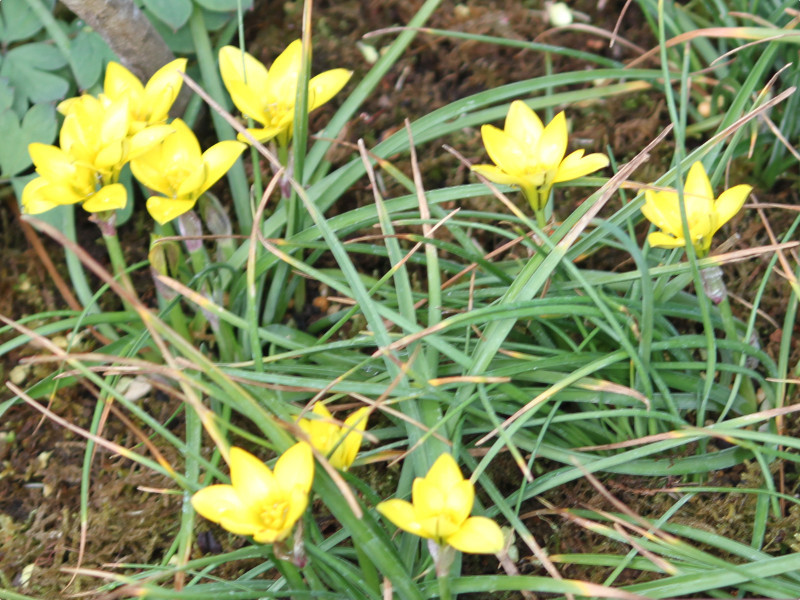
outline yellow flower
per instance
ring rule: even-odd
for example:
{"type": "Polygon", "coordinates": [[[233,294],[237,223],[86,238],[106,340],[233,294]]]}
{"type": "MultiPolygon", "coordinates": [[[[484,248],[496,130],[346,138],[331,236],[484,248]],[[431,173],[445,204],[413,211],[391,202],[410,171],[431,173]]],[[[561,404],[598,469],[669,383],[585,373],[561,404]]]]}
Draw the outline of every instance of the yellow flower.
{"type": "Polygon", "coordinates": [[[562,111],[545,127],[534,111],[521,101],[513,101],[510,106],[503,130],[491,125],[482,125],[481,132],[487,153],[495,165],[474,165],[472,169],[495,183],[519,186],[534,211],[542,211],[546,204],[553,184],[578,178],[605,167],[610,163],[605,155],[597,153],[584,156],[584,150],[577,150],[565,157],[568,140],[566,119],[562,111]]]}
{"type": "Polygon", "coordinates": [[[183,81],[181,73],[185,72],[187,59],[179,58],[165,65],[155,73],[144,86],[128,69],[115,62],[109,62],[106,72],[104,83],[104,95],[113,102],[127,97],[132,120],[131,134],[136,133],[148,126],[166,122],[169,112],[181,89],[183,81]]]}
{"type": "Polygon", "coordinates": [[[235,534],[252,536],[258,543],[271,543],[285,540],[306,508],[314,474],[314,465],[311,447],[302,441],[288,449],[276,462],[274,472],[253,455],[238,447],[231,448],[230,457],[231,485],[218,484],[201,489],[192,496],[192,505],[199,514],[235,534]]]}
{"type": "MultiPolygon", "coordinates": [[[[104,93],[99,96],[100,101],[106,104],[127,100],[130,114],[129,135],[133,135],[148,126],[165,123],[169,112],[179,93],[183,82],[181,73],[185,71],[187,59],[181,58],[170,62],[155,73],[145,85],[125,67],[115,62],[110,62],[107,67],[104,82],[104,93]]],[[[71,98],[61,102],[57,107],[60,113],[67,115],[80,98],[71,98]]]]}
{"type": "Polygon", "coordinates": [[[469,517],[474,502],[474,488],[471,482],[463,478],[456,462],[449,454],[441,454],[424,478],[415,478],[412,487],[412,503],[398,499],[392,499],[378,504],[376,508],[386,518],[399,528],[424,538],[432,539],[440,545],[447,544],[460,551],[471,553],[496,553],[501,551],[504,545],[504,536],[499,526],[492,520],[485,517],[469,517]]]}
{"type": "MultiPolygon", "coordinates": [[[[300,40],[295,40],[276,58],[269,70],[253,56],[233,46],[224,46],[219,53],[220,70],[225,85],[236,107],[246,116],[261,124],[260,128],[248,129],[249,133],[261,143],[277,137],[280,145],[287,145],[291,137],[298,78],[300,74],[302,49],[300,40]]],[[[341,90],[351,77],[352,72],[342,68],[325,71],[309,80],[308,107],[309,112],[326,103],[341,90]]]]}
{"type": "Polygon", "coordinates": [[[60,131],[59,147],[37,143],[30,144],[28,148],[39,177],[29,182],[23,190],[22,201],[25,212],[35,215],[61,205],[83,202],[83,208],[89,212],[102,212],[123,208],[127,202],[127,194],[123,185],[117,182],[123,165],[133,156],[146,151],[170,132],[164,125],[148,128],[133,136],[128,136],[130,118],[127,99],[106,104],[89,94],[73,99],[60,131]]]}
{"type": "Polygon", "coordinates": [[[93,168],[78,161],[56,146],[34,143],[29,145],[29,152],[37,172],[40,176],[30,181],[23,189],[21,201],[25,213],[34,215],[48,211],[58,206],[72,204],[100,197],[104,199],[103,204],[110,207],[123,208],[127,201],[127,194],[123,185],[118,183],[101,186],[99,190],[97,173],[93,168]]]}
{"type": "MultiPolygon", "coordinates": [[[[689,235],[697,253],[701,257],[708,254],[713,235],[740,210],[752,189],[750,185],[737,185],[725,191],[716,199],[702,162],[695,162],[689,170],[683,192],[689,235]]],[[[679,197],[677,191],[660,191],[646,190],[642,211],[645,217],[661,230],[650,233],[648,240],[651,246],[667,248],[681,247],[686,245],[680,211],[679,197]]]]}
{"type": "Polygon", "coordinates": [[[325,405],[321,402],[317,402],[311,412],[318,417],[314,419],[301,419],[299,423],[300,428],[309,436],[312,446],[327,456],[332,466],[345,471],[351,466],[356,457],[362,442],[362,432],[365,430],[369,414],[369,408],[365,407],[355,411],[345,420],[343,425],[339,426],[325,405]]]}
{"type": "Polygon", "coordinates": [[[191,129],[181,119],[175,119],[170,125],[174,131],[146,153],[136,157],[131,162],[131,169],[135,177],[147,187],[161,194],[150,197],[147,201],[147,210],[158,223],[163,224],[192,209],[200,196],[227,172],[245,148],[245,144],[235,141],[221,141],[201,153],[200,145],[191,129]]]}

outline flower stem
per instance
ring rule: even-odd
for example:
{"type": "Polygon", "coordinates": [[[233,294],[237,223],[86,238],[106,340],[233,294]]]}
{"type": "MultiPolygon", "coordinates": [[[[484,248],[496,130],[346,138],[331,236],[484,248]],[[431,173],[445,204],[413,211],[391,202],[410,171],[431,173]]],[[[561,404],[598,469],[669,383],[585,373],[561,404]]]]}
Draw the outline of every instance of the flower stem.
{"type": "MultiPolygon", "coordinates": [[[[284,556],[278,545],[273,545],[271,552],[274,558],[274,563],[276,568],[286,580],[290,590],[299,593],[303,598],[308,589],[300,570],[291,560],[288,556],[284,556]]],[[[296,597],[292,594],[291,598],[296,597]]]]}
{"type": "MultiPolygon", "coordinates": [[[[741,342],[736,329],[736,320],[732,312],[722,270],[717,264],[700,270],[700,275],[705,295],[718,307],[726,339],[732,342],[741,342]]],[[[720,379],[720,384],[727,386],[732,386],[730,399],[723,410],[718,420],[722,420],[731,408],[734,399],[739,391],[748,400],[748,412],[757,412],[757,403],[751,379],[740,374],[733,378],[731,373],[723,372],[720,379]]],[[[722,359],[733,365],[742,363],[742,356],[740,352],[721,351],[722,359]]]]}
{"type": "Polygon", "coordinates": [[[536,222],[540,229],[544,231],[546,224],[545,209],[535,210],[536,222]]]}
{"type": "MultiPolygon", "coordinates": [[[[133,287],[127,271],[127,264],[124,258],[121,246],[118,237],[115,232],[113,235],[103,234],[103,239],[107,248],[113,271],[115,277],[128,292],[133,293],[133,287]]],[[[126,310],[133,310],[133,308],[123,297],[121,299],[126,310]]]]}
{"type": "MultiPolygon", "coordinates": [[[[263,311],[263,323],[271,323],[279,321],[286,312],[291,295],[290,275],[291,273],[288,264],[281,262],[276,267],[272,282],[267,293],[267,299],[263,311]]],[[[293,167],[288,144],[278,143],[278,159],[285,168],[284,175],[279,187],[281,192],[281,204],[286,210],[286,221],[284,233],[284,239],[289,239],[296,233],[299,209],[299,200],[296,193],[290,184],[290,180],[293,176],[293,167]]],[[[301,306],[296,304],[296,309],[301,310],[301,306]]]]}
{"type": "Polygon", "coordinates": [[[127,291],[133,294],[134,290],[131,280],[127,271],[128,267],[120,244],[115,225],[116,215],[113,211],[106,213],[97,213],[92,216],[91,220],[97,224],[101,232],[105,245],[106,245],[114,276],[127,291]]]}
{"type": "Polygon", "coordinates": [[[452,598],[451,590],[449,585],[450,581],[449,574],[440,575],[436,578],[438,579],[439,593],[440,600],[451,600],[452,598]]]}
{"type": "Polygon", "coordinates": [[[438,583],[440,600],[451,600],[452,596],[450,585],[450,573],[452,565],[456,555],[456,551],[449,545],[442,543],[441,544],[431,538],[427,540],[429,551],[433,559],[438,583]]]}
{"type": "MultiPolygon", "coordinates": [[[[732,397],[739,391],[743,397],[747,399],[747,413],[755,413],[758,409],[758,404],[752,382],[751,378],[741,374],[738,374],[733,382],[732,397]],[[739,381],[741,386],[740,390],[736,390],[739,388],[739,381]]],[[[741,341],[736,330],[735,318],[732,312],[729,299],[727,293],[719,305],[720,314],[725,332],[728,340],[737,342],[741,341]]],[[[739,364],[743,362],[741,353],[735,352],[730,360],[732,364],[739,364]]],[[[724,419],[730,407],[730,401],[723,410],[718,420],[724,419]]]]}

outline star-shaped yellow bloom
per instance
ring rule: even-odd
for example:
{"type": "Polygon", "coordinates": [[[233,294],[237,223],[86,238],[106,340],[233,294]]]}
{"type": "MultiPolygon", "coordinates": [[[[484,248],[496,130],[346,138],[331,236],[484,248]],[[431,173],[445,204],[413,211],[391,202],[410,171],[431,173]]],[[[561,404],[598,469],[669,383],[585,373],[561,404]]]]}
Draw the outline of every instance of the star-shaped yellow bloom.
{"type": "MultiPolygon", "coordinates": [[[[708,254],[713,235],[740,210],[753,187],[749,185],[737,185],[725,191],[715,200],[712,187],[702,162],[695,162],[690,169],[683,190],[689,237],[698,255],[702,257],[708,254]]],[[[682,247],[686,245],[680,210],[679,197],[677,191],[660,191],[646,190],[642,211],[645,217],[662,231],[651,232],[648,239],[650,246],[668,248],[682,247]]]]}
{"type": "Polygon", "coordinates": [[[179,58],[160,68],[144,85],[127,69],[118,63],[110,62],[107,68],[104,83],[104,96],[113,101],[127,97],[131,116],[131,135],[149,126],[166,122],[169,112],[181,89],[183,81],[181,73],[185,72],[187,59],[179,58]]]}
{"type": "Polygon", "coordinates": [[[253,455],[238,447],[231,448],[230,457],[231,485],[219,484],[206,487],[195,493],[192,498],[192,505],[199,514],[235,534],[252,536],[259,543],[274,543],[286,539],[305,510],[314,475],[314,465],[311,447],[302,441],[288,449],[276,462],[274,472],[253,455]]]}
{"type": "Polygon", "coordinates": [[[226,173],[247,146],[239,141],[221,141],[202,153],[196,137],[189,127],[180,119],[176,119],[170,124],[174,131],[150,150],[130,161],[132,173],[142,184],[162,195],[154,195],[147,200],[147,210],[156,221],[163,224],[192,209],[200,196],[226,173]]]}
{"type": "Polygon", "coordinates": [[[59,147],[37,143],[30,144],[28,149],[39,177],[29,182],[23,190],[22,203],[27,214],[38,214],[58,206],[82,202],[85,210],[93,213],[122,209],[127,203],[127,194],[124,186],[118,182],[120,171],[133,156],[145,152],[162,139],[171,131],[167,126],[161,125],[146,128],[133,136],[129,136],[130,116],[127,98],[113,102],[104,102],[90,95],[85,95],[72,100],[60,131],[59,147]]]}
{"type": "MultiPolygon", "coordinates": [[[[300,40],[295,40],[276,58],[269,70],[253,56],[233,46],[222,47],[219,54],[220,69],[223,81],[236,107],[246,116],[261,124],[259,128],[248,129],[249,133],[261,143],[276,137],[281,145],[288,145],[292,132],[298,81],[301,67],[302,49],[300,40]]],[[[325,71],[309,80],[308,107],[309,112],[326,103],[341,90],[351,77],[352,72],[342,68],[325,71]]]]}
{"type": "Polygon", "coordinates": [[[310,419],[301,419],[299,423],[300,428],[309,436],[312,446],[327,456],[330,463],[333,467],[346,471],[353,463],[357,455],[362,442],[362,433],[366,428],[369,412],[368,406],[361,408],[353,412],[344,422],[341,426],[336,422],[327,407],[321,402],[317,402],[312,411],[316,418],[310,419]]]}
{"type": "Polygon", "coordinates": [[[482,125],[481,132],[486,151],[495,165],[474,165],[472,169],[495,183],[519,186],[533,210],[538,213],[543,210],[548,200],[553,184],[571,180],[584,176],[608,165],[609,161],[605,155],[597,153],[584,156],[584,150],[576,150],[565,157],[568,140],[567,123],[563,112],[558,113],[546,127],[533,110],[521,101],[515,101],[510,104],[503,131],[492,125],[482,125]]]}
{"type": "MultiPolygon", "coordinates": [[[[130,115],[128,135],[133,135],[150,126],[165,123],[168,118],[168,114],[181,89],[183,81],[181,73],[185,72],[187,59],[179,57],[157,70],[145,85],[125,67],[116,62],[109,62],[104,79],[104,90],[98,99],[105,104],[116,103],[126,99],[130,115]]],[[[60,113],[67,115],[81,98],[71,98],[61,102],[57,107],[60,113]]]]}
{"type": "Polygon", "coordinates": [[[399,528],[424,538],[431,539],[441,545],[448,545],[460,551],[470,553],[496,553],[501,551],[504,545],[504,536],[498,524],[486,517],[469,517],[474,501],[474,485],[468,480],[464,479],[456,462],[450,454],[442,454],[435,462],[424,478],[416,478],[412,485],[412,503],[399,499],[392,499],[378,504],[376,508],[386,518],[399,528]]]}

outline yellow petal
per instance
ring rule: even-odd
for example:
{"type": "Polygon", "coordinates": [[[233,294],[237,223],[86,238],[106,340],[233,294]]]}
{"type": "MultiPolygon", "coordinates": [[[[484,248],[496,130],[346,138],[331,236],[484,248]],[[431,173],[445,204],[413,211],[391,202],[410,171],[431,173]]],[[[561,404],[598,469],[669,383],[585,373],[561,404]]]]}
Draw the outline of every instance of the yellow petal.
{"type": "Polygon", "coordinates": [[[227,140],[215,144],[202,154],[202,160],[205,167],[205,181],[200,190],[200,194],[204,193],[226,173],[236,161],[247,146],[246,144],[237,141],[227,140]]]}
{"type": "Polygon", "coordinates": [[[67,115],[76,104],[76,103],[80,101],[78,97],[72,97],[64,100],[58,104],[56,108],[58,112],[63,115],[67,115]]]}
{"type": "Polygon", "coordinates": [[[84,202],[83,207],[86,211],[91,213],[102,212],[121,209],[125,207],[127,203],[127,192],[125,186],[119,183],[106,185],[92,195],[84,202]]]}
{"type": "Polygon", "coordinates": [[[714,209],[717,215],[716,227],[712,233],[714,233],[725,223],[738,213],[747,199],[752,190],[752,186],[741,184],[733,187],[723,192],[715,202],[714,209]]]}
{"type": "Polygon", "coordinates": [[[370,411],[369,407],[363,407],[353,412],[345,421],[344,424],[345,425],[344,430],[351,431],[348,435],[359,435],[356,433],[365,431],[367,424],[370,411]]]}
{"type": "Polygon", "coordinates": [[[237,109],[244,115],[260,123],[265,125],[271,122],[270,105],[265,99],[264,95],[256,91],[255,88],[241,81],[231,81],[227,86],[228,91],[237,109]]]}
{"type": "Polygon", "coordinates": [[[288,535],[296,523],[306,510],[308,503],[308,491],[304,490],[299,487],[296,487],[291,490],[288,506],[288,511],[285,518],[283,527],[284,537],[288,535]]]}
{"type": "Polygon", "coordinates": [[[38,190],[38,194],[41,200],[49,203],[53,206],[73,204],[83,201],[94,192],[94,184],[88,187],[76,188],[68,182],[49,183],[49,185],[43,186],[38,190]]]}
{"type": "Polygon", "coordinates": [[[200,165],[202,158],[200,145],[191,129],[180,119],[174,119],[170,125],[174,129],[173,133],[169,135],[164,139],[162,148],[164,162],[173,165],[179,165],[183,169],[190,169],[200,165]]]}
{"type": "Polygon", "coordinates": [[[511,103],[505,122],[504,131],[519,140],[532,151],[536,148],[542,135],[544,127],[538,115],[522,101],[517,100],[511,103]]]}
{"type": "Polygon", "coordinates": [[[712,210],[706,211],[695,211],[688,213],[687,218],[690,237],[695,245],[707,251],[710,246],[713,233],[719,227],[715,227],[716,217],[712,206],[712,210]]]}
{"type": "Polygon", "coordinates": [[[333,417],[331,412],[323,402],[317,402],[312,409],[312,413],[321,418],[315,421],[319,421],[320,419],[327,420],[331,420],[333,417]]]}
{"type": "Polygon", "coordinates": [[[532,160],[531,154],[532,150],[524,146],[517,140],[505,132],[491,125],[483,125],[481,130],[484,146],[492,161],[501,169],[511,175],[518,175],[525,171],[526,167],[532,160]]]}
{"type": "Polygon", "coordinates": [[[290,491],[297,487],[307,493],[312,486],[314,474],[314,467],[313,454],[310,446],[304,442],[299,442],[283,453],[276,463],[274,476],[281,489],[290,491]]]}
{"type": "Polygon", "coordinates": [[[232,46],[224,46],[219,53],[220,72],[226,87],[231,94],[231,85],[234,81],[246,84],[258,95],[264,97],[268,92],[267,86],[268,74],[266,67],[254,57],[246,52],[242,52],[239,48],[232,46]]]}
{"type": "Polygon", "coordinates": [[[187,59],[179,58],[168,63],[159,69],[149,80],[144,88],[144,100],[146,113],[149,117],[148,122],[153,123],[165,120],[171,107],[181,90],[183,79],[181,75],[186,70],[187,59]]]}
{"type": "Polygon", "coordinates": [[[128,134],[130,123],[129,103],[126,97],[107,107],[103,115],[97,115],[93,118],[102,118],[102,122],[100,137],[103,144],[108,144],[115,141],[124,139],[128,134]]]}
{"type": "Polygon", "coordinates": [[[685,240],[682,238],[677,238],[659,231],[650,233],[648,237],[648,242],[651,247],[672,248],[681,247],[685,246],[685,240]]]}
{"type": "Polygon", "coordinates": [[[594,153],[584,157],[584,150],[578,150],[569,154],[560,164],[554,182],[555,183],[573,180],[608,166],[609,160],[607,156],[599,153],[594,153]]]}
{"type": "Polygon", "coordinates": [[[297,91],[297,84],[302,58],[302,45],[300,40],[294,40],[275,60],[268,71],[268,94],[271,98],[280,100],[293,106],[297,91]]]}
{"type": "Polygon", "coordinates": [[[414,508],[409,502],[399,499],[392,499],[379,503],[376,507],[377,511],[397,527],[416,535],[420,535],[422,533],[420,524],[417,520],[414,508]]]}
{"type": "Polygon", "coordinates": [[[123,143],[125,139],[119,139],[100,149],[95,158],[94,165],[101,171],[118,171],[126,161],[126,152],[127,146],[123,143]]]}
{"type": "Polygon", "coordinates": [[[43,187],[49,185],[47,180],[41,177],[37,177],[27,183],[22,192],[21,203],[25,213],[34,215],[42,213],[50,210],[58,205],[52,202],[40,193],[43,187]]]}
{"type": "Polygon", "coordinates": [[[311,412],[319,417],[319,419],[314,419],[314,421],[326,420],[329,421],[333,419],[333,415],[326,405],[324,402],[317,402],[311,410],[311,412]]]}
{"type": "Polygon", "coordinates": [[[55,146],[38,143],[31,143],[28,147],[29,154],[36,168],[37,173],[49,181],[68,180],[74,176],[76,169],[73,158],[61,149],[55,146]]]}
{"type": "Polygon", "coordinates": [[[360,448],[363,439],[362,432],[365,431],[369,414],[369,407],[364,407],[355,411],[345,420],[344,425],[341,429],[341,435],[344,435],[344,439],[339,443],[330,459],[331,464],[335,467],[346,471],[354,462],[360,448]]]}
{"type": "Polygon", "coordinates": [[[228,531],[237,535],[254,535],[260,525],[258,519],[250,515],[246,510],[242,512],[232,513],[227,514],[220,520],[219,524],[228,531]]]}
{"type": "Polygon", "coordinates": [[[312,111],[326,103],[336,95],[347,83],[352,75],[352,71],[340,68],[326,71],[310,79],[309,84],[309,104],[308,111],[312,111]]]}
{"type": "Polygon", "coordinates": [[[274,475],[267,465],[250,453],[238,447],[231,447],[229,460],[230,468],[231,484],[243,502],[255,502],[268,496],[277,486],[274,475]]]}
{"type": "Polygon", "coordinates": [[[187,212],[193,208],[196,202],[196,199],[189,200],[168,198],[160,196],[152,196],[147,200],[146,207],[149,213],[158,223],[162,225],[187,212]]]}
{"type": "MultiPolygon", "coordinates": [[[[254,139],[259,142],[264,143],[274,138],[287,129],[284,127],[267,127],[265,128],[248,128],[247,130],[254,139]]],[[[250,143],[244,135],[240,134],[237,137],[238,140],[245,143],[250,143]]]]}
{"type": "Polygon", "coordinates": [[[428,472],[424,479],[436,482],[443,489],[449,489],[461,483],[464,479],[458,466],[454,458],[449,454],[443,452],[438,458],[428,472]]]}
{"type": "Polygon", "coordinates": [[[712,212],[714,194],[703,164],[698,161],[691,166],[687,176],[683,191],[686,204],[687,214],[691,212],[712,212]]]}
{"type": "Polygon", "coordinates": [[[169,125],[152,125],[143,129],[137,133],[130,137],[130,141],[128,154],[128,158],[132,160],[150,151],[165,139],[169,135],[174,133],[175,129],[169,125]]]}
{"type": "Polygon", "coordinates": [[[259,528],[259,523],[246,508],[232,486],[228,485],[212,485],[200,490],[193,495],[191,501],[194,508],[201,516],[213,522],[219,523],[227,530],[239,535],[251,535],[259,528]]]}
{"type": "Polygon", "coordinates": [[[161,167],[163,163],[161,149],[157,147],[131,161],[131,170],[135,178],[146,187],[169,197],[174,195],[174,191],[171,186],[171,184],[165,177],[161,167]]]}
{"type": "Polygon", "coordinates": [[[521,185],[522,178],[507,173],[498,167],[486,164],[482,164],[478,165],[474,165],[470,168],[475,172],[478,173],[494,183],[506,185],[521,185]]]}
{"type": "Polygon", "coordinates": [[[485,517],[471,517],[464,522],[459,530],[445,539],[446,543],[457,550],[468,553],[498,553],[504,548],[504,537],[501,529],[497,523],[485,517]]]}
{"type": "Polygon", "coordinates": [[[83,102],[75,106],[65,118],[59,134],[59,142],[61,149],[77,160],[88,163],[93,161],[98,141],[99,131],[95,123],[88,123],[85,119],[81,119],[82,108],[83,102]]]}
{"type": "Polygon", "coordinates": [[[198,514],[211,521],[219,523],[224,515],[229,512],[243,512],[244,508],[233,487],[229,485],[219,484],[205,487],[194,494],[191,499],[192,505],[198,514]]]}
{"type": "Polygon", "coordinates": [[[120,64],[112,61],[108,63],[104,81],[104,94],[112,100],[116,100],[126,97],[130,98],[133,104],[138,105],[142,100],[144,92],[144,87],[138,78],[134,75],[126,68],[120,64]]]}
{"type": "Polygon", "coordinates": [[[206,169],[203,163],[193,163],[190,171],[183,173],[184,178],[179,184],[175,194],[175,198],[192,199],[196,199],[200,197],[201,193],[200,191],[206,179],[206,169]]]}
{"type": "Polygon", "coordinates": [[[438,519],[445,510],[446,502],[445,496],[437,481],[430,479],[426,476],[425,478],[416,478],[412,483],[412,501],[417,517],[421,523],[432,518],[438,519]]]}
{"type": "Polygon", "coordinates": [[[261,529],[252,534],[255,541],[262,544],[271,544],[282,541],[287,538],[292,529],[269,529],[261,529]]]}
{"type": "Polygon", "coordinates": [[[446,492],[446,510],[452,521],[456,523],[462,523],[468,518],[473,506],[474,500],[474,487],[470,480],[463,480],[451,487],[447,488],[443,488],[446,492]]]}
{"type": "Polygon", "coordinates": [[[556,115],[550,123],[543,130],[536,152],[537,162],[547,170],[557,167],[562,161],[566,152],[568,140],[567,127],[565,115],[562,111],[556,115]]]}
{"type": "Polygon", "coordinates": [[[317,402],[313,407],[312,412],[317,418],[301,419],[299,423],[300,428],[307,434],[313,447],[327,456],[330,452],[337,439],[337,434],[339,429],[332,421],[333,417],[323,402],[317,402]]]}
{"type": "Polygon", "coordinates": [[[646,200],[641,209],[645,217],[660,229],[674,236],[683,237],[683,233],[677,193],[668,191],[657,192],[650,190],[645,190],[645,196],[646,200]]]}

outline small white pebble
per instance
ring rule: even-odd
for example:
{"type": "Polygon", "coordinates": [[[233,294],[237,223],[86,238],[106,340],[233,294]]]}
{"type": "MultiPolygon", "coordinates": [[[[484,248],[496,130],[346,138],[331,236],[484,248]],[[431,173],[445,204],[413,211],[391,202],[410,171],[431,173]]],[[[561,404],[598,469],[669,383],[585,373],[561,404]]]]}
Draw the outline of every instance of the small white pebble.
{"type": "Polygon", "coordinates": [[[380,56],[378,52],[374,47],[370,45],[359,41],[355,44],[361,52],[365,60],[369,64],[373,64],[377,61],[380,56]]]}
{"type": "Polygon", "coordinates": [[[18,583],[19,587],[27,587],[32,577],[36,564],[32,563],[23,568],[18,578],[18,583]]]}
{"type": "Polygon", "coordinates": [[[9,376],[10,381],[14,384],[18,386],[22,384],[25,380],[30,370],[31,365],[18,365],[11,369],[9,376]]]}
{"type": "Polygon", "coordinates": [[[45,451],[40,453],[37,457],[38,466],[40,470],[46,469],[50,458],[54,451],[45,451]]]}
{"type": "Polygon", "coordinates": [[[561,27],[569,25],[573,22],[573,15],[571,9],[563,2],[556,2],[554,3],[547,4],[546,9],[550,24],[556,27],[561,27]]]}

